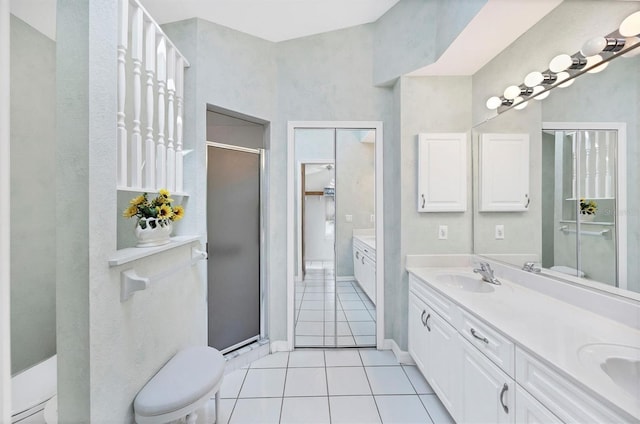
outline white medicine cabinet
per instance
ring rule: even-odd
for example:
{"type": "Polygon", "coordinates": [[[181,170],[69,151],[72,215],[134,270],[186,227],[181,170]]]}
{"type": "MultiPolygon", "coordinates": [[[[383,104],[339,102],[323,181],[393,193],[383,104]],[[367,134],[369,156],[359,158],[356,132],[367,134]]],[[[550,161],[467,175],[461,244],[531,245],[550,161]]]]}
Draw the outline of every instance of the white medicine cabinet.
{"type": "Polygon", "coordinates": [[[418,137],[418,179],[417,208],[418,212],[464,212],[467,208],[467,192],[468,166],[467,162],[468,138],[467,133],[420,133],[418,137]]]}
{"type": "Polygon", "coordinates": [[[529,191],[529,134],[508,134],[486,133],[481,135],[480,142],[480,154],[479,173],[480,177],[479,192],[479,212],[500,212],[527,211],[530,202],[529,191]]]}

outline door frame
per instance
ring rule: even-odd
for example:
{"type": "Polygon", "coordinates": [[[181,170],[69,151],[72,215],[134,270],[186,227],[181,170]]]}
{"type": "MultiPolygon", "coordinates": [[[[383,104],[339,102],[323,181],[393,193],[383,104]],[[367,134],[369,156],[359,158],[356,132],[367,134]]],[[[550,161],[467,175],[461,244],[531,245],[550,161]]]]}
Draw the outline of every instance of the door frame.
{"type": "MultiPolygon", "coordinates": [[[[266,280],[266,240],[265,236],[266,220],[265,215],[266,203],[266,174],[265,149],[258,149],[232,145],[213,141],[205,141],[205,156],[206,164],[205,166],[208,170],[208,147],[214,147],[237,151],[241,152],[257,154],[259,158],[259,201],[260,205],[259,210],[259,306],[260,310],[259,315],[260,322],[259,325],[260,331],[258,336],[225,349],[223,352],[227,352],[232,351],[239,347],[246,345],[255,340],[264,340],[267,336],[267,325],[268,313],[266,280]]],[[[207,288],[208,286],[208,272],[207,274],[207,288]]]]}
{"type": "MultiPolygon", "coordinates": [[[[616,153],[616,238],[617,242],[616,251],[617,256],[616,261],[618,286],[614,288],[627,290],[627,217],[628,213],[627,208],[627,124],[623,122],[563,122],[543,121],[540,130],[617,130],[616,153]]],[[[578,256],[580,247],[578,243],[578,256]]],[[[605,283],[603,287],[608,287],[605,283]]]]}
{"type": "Polygon", "coordinates": [[[294,248],[295,226],[294,217],[296,213],[294,203],[295,195],[295,176],[297,169],[295,162],[295,128],[314,129],[376,129],[375,146],[375,219],[376,249],[376,345],[377,349],[382,349],[384,344],[384,238],[383,191],[383,123],[379,121],[287,121],[287,127],[287,283],[287,346],[289,351],[294,350],[295,345],[294,304],[295,271],[294,259],[295,255],[294,248]]]}
{"type": "MultiPolygon", "coordinates": [[[[303,277],[303,266],[302,261],[304,257],[303,254],[303,243],[304,221],[303,217],[304,191],[304,187],[298,187],[297,191],[295,186],[294,188],[297,192],[296,197],[298,201],[296,213],[297,219],[297,226],[302,230],[297,232],[297,245],[299,247],[297,254],[297,267],[295,277],[295,281],[301,281],[303,277]]],[[[301,175],[303,165],[310,164],[331,164],[335,166],[335,159],[329,159],[325,160],[321,159],[298,161],[296,164],[296,169],[297,175],[301,175]]],[[[295,178],[294,180],[294,187],[295,185],[295,178]]]]}

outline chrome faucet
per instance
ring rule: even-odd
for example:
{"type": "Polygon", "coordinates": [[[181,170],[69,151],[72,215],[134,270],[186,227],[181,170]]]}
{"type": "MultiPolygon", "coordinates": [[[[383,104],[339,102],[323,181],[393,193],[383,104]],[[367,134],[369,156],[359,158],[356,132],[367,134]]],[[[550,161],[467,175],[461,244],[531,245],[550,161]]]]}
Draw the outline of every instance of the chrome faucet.
{"type": "Polygon", "coordinates": [[[522,270],[529,272],[538,273],[542,272],[540,267],[536,267],[534,262],[525,262],[522,268],[522,270]]]}
{"type": "Polygon", "coordinates": [[[478,273],[482,276],[482,280],[489,283],[497,285],[501,285],[501,282],[494,276],[494,272],[489,263],[485,262],[479,263],[480,268],[473,269],[473,273],[478,273]]]}

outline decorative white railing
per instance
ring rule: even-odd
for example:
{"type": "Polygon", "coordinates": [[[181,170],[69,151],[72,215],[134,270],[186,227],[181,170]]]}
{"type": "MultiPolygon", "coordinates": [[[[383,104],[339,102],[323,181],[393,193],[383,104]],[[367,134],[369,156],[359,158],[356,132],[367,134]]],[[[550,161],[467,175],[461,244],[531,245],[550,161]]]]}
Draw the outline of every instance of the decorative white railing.
{"type": "Polygon", "coordinates": [[[118,103],[117,126],[118,160],[117,185],[120,190],[155,191],[163,187],[176,194],[183,193],[183,136],[184,68],[189,66],[188,62],[149,14],[137,0],[119,0],[118,76],[118,103]],[[144,70],[146,96],[143,97],[142,75],[144,70]],[[143,127],[145,132],[143,141],[143,127]]]}

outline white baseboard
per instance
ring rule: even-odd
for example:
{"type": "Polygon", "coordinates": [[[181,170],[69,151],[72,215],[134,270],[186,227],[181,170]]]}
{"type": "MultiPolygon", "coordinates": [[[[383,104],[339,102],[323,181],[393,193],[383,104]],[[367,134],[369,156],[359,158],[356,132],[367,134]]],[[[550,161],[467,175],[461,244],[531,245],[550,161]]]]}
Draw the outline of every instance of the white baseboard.
{"type": "Polygon", "coordinates": [[[289,342],[285,340],[277,340],[279,341],[275,341],[271,342],[271,353],[280,352],[287,352],[291,351],[291,349],[289,345],[289,342]]]}
{"type": "Polygon", "coordinates": [[[394,339],[384,339],[383,344],[383,350],[392,350],[397,359],[399,363],[409,365],[414,365],[415,363],[409,352],[401,350],[397,344],[394,339]]]}
{"type": "Polygon", "coordinates": [[[337,283],[339,281],[355,281],[355,276],[337,276],[336,279],[337,283]]]}

